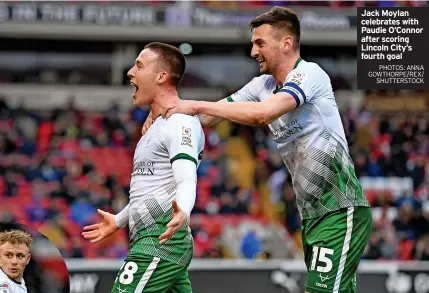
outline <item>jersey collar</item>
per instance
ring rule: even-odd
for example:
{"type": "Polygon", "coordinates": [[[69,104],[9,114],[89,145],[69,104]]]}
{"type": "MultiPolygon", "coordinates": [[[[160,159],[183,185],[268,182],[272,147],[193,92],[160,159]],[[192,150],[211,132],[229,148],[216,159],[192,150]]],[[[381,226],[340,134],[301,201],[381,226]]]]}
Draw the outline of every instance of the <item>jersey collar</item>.
{"type": "MultiPolygon", "coordinates": [[[[300,57],[299,57],[294,65],[293,69],[296,69],[298,65],[303,59],[300,57]]],[[[275,94],[282,88],[277,87],[276,88],[273,92],[273,94],[275,94]]]]}
{"type": "Polygon", "coordinates": [[[293,69],[296,69],[298,65],[303,59],[300,57],[299,57],[295,64],[293,69]]]}

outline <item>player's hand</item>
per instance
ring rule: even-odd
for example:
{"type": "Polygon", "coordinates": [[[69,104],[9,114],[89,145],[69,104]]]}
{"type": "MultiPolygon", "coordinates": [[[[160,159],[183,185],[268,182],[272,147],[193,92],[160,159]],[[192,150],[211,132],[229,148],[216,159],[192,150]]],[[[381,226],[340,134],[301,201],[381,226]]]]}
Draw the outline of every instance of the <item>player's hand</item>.
{"type": "Polygon", "coordinates": [[[83,230],[88,231],[82,233],[83,237],[88,240],[90,240],[90,243],[95,243],[100,241],[108,237],[113,234],[120,229],[116,224],[113,214],[98,209],[98,214],[103,217],[103,222],[84,227],[83,230]]]}
{"type": "Polygon", "coordinates": [[[161,245],[165,243],[170,239],[171,239],[176,232],[187,223],[188,218],[185,212],[182,210],[180,208],[175,200],[174,199],[172,203],[173,213],[173,217],[171,221],[167,224],[167,229],[163,234],[159,236],[160,243],[161,245]]]}
{"type": "Polygon", "coordinates": [[[151,126],[153,122],[152,115],[151,111],[150,110],[148,117],[146,119],[145,123],[143,124],[142,131],[142,135],[144,135],[150,127],[151,126]]]}
{"type": "Polygon", "coordinates": [[[169,118],[172,114],[177,113],[181,113],[193,116],[199,114],[196,109],[196,102],[198,101],[184,100],[178,100],[176,104],[171,108],[166,111],[163,115],[165,119],[169,118]]]}

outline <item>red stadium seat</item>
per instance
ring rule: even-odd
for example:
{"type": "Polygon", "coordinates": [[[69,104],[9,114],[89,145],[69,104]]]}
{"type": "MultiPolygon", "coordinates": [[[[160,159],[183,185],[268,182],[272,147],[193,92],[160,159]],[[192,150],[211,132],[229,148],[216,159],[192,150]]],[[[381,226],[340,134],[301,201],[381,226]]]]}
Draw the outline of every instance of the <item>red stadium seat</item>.
{"type": "Polygon", "coordinates": [[[412,259],[411,254],[412,251],[414,246],[414,241],[410,240],[405,240],[407,241],[401,241],[399,245],[399,259],[402,260],[410,260],[412,259]]]}
{"type": "Polygon", "coordinates": [[[43,122],[39,125],[38,138],[38,151],[43,152],[44,152],[48,149],[52,136],[54,130],[54,126],[52,122],[43,122]]]}
{"type": "Polygon", "coordinates": [[[0,195],[4,195],[6,191],[6,181],[4,177],[0,176],[0,195]]]}

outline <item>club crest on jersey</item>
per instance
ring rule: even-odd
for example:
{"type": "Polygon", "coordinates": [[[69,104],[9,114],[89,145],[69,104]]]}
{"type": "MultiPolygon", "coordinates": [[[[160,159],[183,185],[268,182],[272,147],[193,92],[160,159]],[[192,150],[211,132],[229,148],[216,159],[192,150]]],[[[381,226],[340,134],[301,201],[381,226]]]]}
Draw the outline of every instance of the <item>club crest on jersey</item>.
{"type": "Polygon", "coordinates": [[[184,146],[188,146],[192,148],[191,133],[191,129],[186,127],[182,126],[182,138],[181,145],[184,146]]]}
{"type": "Polygon", "coordinates": [[[7,293],[11,292],[9,290],[9,284],[5,283],[1,283],[3,284],[0,284],[0,293],[7,293]]]}

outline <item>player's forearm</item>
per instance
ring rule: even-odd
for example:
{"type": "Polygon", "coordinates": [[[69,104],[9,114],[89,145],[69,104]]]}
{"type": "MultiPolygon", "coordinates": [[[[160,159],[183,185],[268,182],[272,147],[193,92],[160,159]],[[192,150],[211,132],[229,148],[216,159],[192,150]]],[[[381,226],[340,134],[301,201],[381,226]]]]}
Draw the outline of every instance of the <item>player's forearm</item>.
{"type": "MultiPolygon", "coordinates": [[[[199,116],[200,122],[203,128],[208,127],[212,127],[216,125],[222,121],[223,120],[225,120],[221,117],[218,117],[202,114],[200,115],[199,116]]],[[[220,100],[216,103],[228,103],[228,99],[226,98],[220,100]]]]}
{"type": "Polygon", "coordinates": [[[199,101],[193,106],[198,113],[224,118],[237,123],[254,126],[266,126],[276,119],[295,109],[297,105],[297,103],[294,97],[287,93],[279,92],[268,99],[261,102],[245,102],[223,103],[216,103],[199,101]]]}
{"type": "Polygon", "coordinates": [[[213,116],[230,120],[237,123],[254,126],[267,125],[267,121],[269,121],[270,113],[263,106],[262,108],[262,103],[250,102],[222,103],[217,103],[200,101],[195,104],[197,112],[202,114],[207,115],[213,116]]]}
{"type": "Polygon", "coordinates": [[[124,209],[117,214],[115,216],[115,222],[118,227],[121,228],[125,227],[129,222],[129,203],[124,209]]]}
{"type": "Polygon", "coordinates": [[[177,189],[176,190],[176,200],[178,205],[189,217],[194,206],[196,198],[196,186],[197,182],[196,167],[195,163],[189,160],[180,159],[173,162],[172,167],[177,189]]]}
{"type": "Polygon", "coordinates": [[[202,114],[198,116],[201,124],[203,128],[210,127],[212,127],[216,125],[222,121],[223,119],[224,118],[216,117],[202,114]]]}

